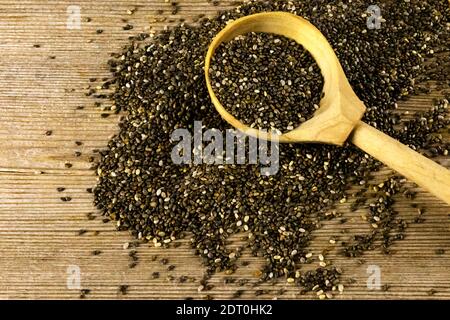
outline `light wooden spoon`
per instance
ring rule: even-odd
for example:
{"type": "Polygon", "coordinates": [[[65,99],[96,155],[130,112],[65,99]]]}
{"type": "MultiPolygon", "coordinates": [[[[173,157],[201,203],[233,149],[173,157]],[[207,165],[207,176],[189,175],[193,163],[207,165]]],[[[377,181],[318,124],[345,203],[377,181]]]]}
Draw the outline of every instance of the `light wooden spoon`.
{"type": "Polygon", "coordinates": [[[327,40],[316,27],[303,18],[292,14],[281,12],[270,12],[247,16],[231,22],[215,37],[209,48],[205,62],[205,73],[208,90],[215,107],[222,117],[235,128],[249,135],[268,140],[274,140],[286,143],[324,143],[342,146],[347,139],[364,151],[449,204],[450,204],[450,171],[416,152],[392,138],[361,121],[366,108],[353,91],[333,50],[327,40]],[[320,103],[320,107],[315,113],[314,117],[293,130],[280,135],[276,135],[248,127],[230,114],[220,103],[213,90],[210,79],[209,71],[212,57],[217,47],[223,42],[229,41],[240,35],[244,35],[251,32],[260,32],[277,34],[293,39],[312,54],[321,70],[324,80],[323,92],[324,96],[320,103]]]}

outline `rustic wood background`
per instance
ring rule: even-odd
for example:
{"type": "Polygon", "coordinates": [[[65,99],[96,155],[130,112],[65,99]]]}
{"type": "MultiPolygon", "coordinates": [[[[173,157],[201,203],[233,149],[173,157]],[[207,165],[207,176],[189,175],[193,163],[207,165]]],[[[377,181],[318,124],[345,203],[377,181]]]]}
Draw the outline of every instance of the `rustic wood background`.
{"type": "MultiPolygon", "coordinates": [[[[178,249],[158,249],[143,245],[138,248],[139,264],[130,270],[129,249],[125,250],[123,244],[132,240],[127,232],[116,232],[113,223],[103,223],[92,204],[92,195],[85,191],[97,181],[88,161],[93,149],[104,147],[110,136],[116,132],[118,116],[102,119],[91,98],[84,96],[90,78],[101,78],[109,75],[106,63],[111,52],[117,52],[127,41],[127,37],[142,32],[156,31],[175,22],[155,22],[158,10],[162,9],[166,18],[186,18],[187,22],[202,13],[213,15],[218,9],[229,7],[232,1],[222,1],[218,7],[204,0],[179,1],[181,9],[177,16],[170,16],[170,4],[163,0],[133,1],[78,1],[0,0],[0,298],[78,299],[81,290],[67,288],[68,266],[79,266],[81,273],[81,288],[92,290],[85,298],[130,298],[163,299],[192,297],[199,300],[209,294],[216,298],[229,299],[237,289],[244,289],[243,298],[254,298],[254,287],[223,284],[224,274],[215,275],[210,282],[215,287],[209,292],[197,292],[198,282],[177,283],[169,278],[186,275],[200,279],[202,274],[199,257],[194,256],[185,240],[178,249]],[[90,16],[91,22],[82,21],[80,30],[67,29],[67,7],[78,4],[83,19],[90,16]],[[158,261],[165,257],[177,267],[170,272],[158,261]],[[124,31],[124,18],[134,25],[134,30],[124,31]],[[124,295],[117,290],[120,285],[129,285],[128,293],[124,295]],[[97,219],[89,221],[85,215],[93,211],[97,219]],[[71,196],[72,202],[61,202],[60,196],[71,196]],[[162,272],[159,279],[150,278],[153,271],[162,272]],[[66,161],[74,164],[71,169],[64,168],[66,161]],[[92,250],[101,250],[101,255],[93,256],[92,250]],[[75,157],[74,151],[82,151],[82,157],[75,157]],[[56,187],[65,187],[66,191],[58,193],[56,187]],[[87,233],[78,236],[79,229],[86,229],[87,233]],[[132,16],[126,10],[138,8],[132,16]],[[47,130],[53,130],[51,137],[44,134],[47,130]],[[82,146],[74,145],[76,140],[84,142],[82,146]],[[96,34],[96,29],[104,29],[103,34],[96,34]],[[84,106],[84,110],[77,110],[77,106],[84,106]]],[[[410,224],[406,239],[394,245],[396,253],[389,257],[376,251],[365,254],[362,260],[341,258],[334,249],[328,257],[344,269],[344,278],[353,278],[356,282],[347,286],[343,295],[335,295],[336,299],[450,298],[450,234],[449,207],[420,189],[416,202],[426,209],[424,224],[410,224]],[[366,285],[368,265],[380,266],[382,285],[389,285],[389,290],[369,290],[366,285]],[[446,254],[436,255],[435,249],[444,249],[446,254]]],[[[342,225],[332,222],[318,232],[311,248],[316,255],[324,248],[333,247],[327,242],[331,235],[342,239],[341,230],[346,228],[351,232],[365,230],[365,224],[360,217],[363,211],[348,213],[346,204],[339,207],[346,217],[352,217],[349,223],[342,225]]],[[[274,290],[284,288],[288,291],[280,298],[291,299],[314,298],[314,295],[300,296],[298,288],[283,282],[277,286],[265,285],[261,288],[272,290],[258,298],[269,299],[276,297],[274,290]]],[[[400,106],[405,110],[425,110],[431,106],[433,94],[414,98],[400,106]]],[[[238,269],[235,277],[256,280],[255,273],[261,261],[251,257],[244,258],[252,264],[238,269]]],[[[409,201],[400,198],[397,207],[402,216],[410,222],[418,213],[409,206],[409,201]]],[[[449,167],[448,159],[440,160],[449,167]]]]}

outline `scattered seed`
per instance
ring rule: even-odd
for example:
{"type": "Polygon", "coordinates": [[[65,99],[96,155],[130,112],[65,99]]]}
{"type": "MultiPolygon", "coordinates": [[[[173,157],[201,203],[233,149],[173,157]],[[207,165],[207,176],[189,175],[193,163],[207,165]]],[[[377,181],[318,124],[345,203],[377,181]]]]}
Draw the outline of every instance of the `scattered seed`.
{"type": "Polygon", "coordinates": [[[119,291],[122,295],[126,295],[128,292],[129,286],[127,285],[120,285],[119,287],[119,291]]]}
{"type": "Polygon", "coordinates": [[[175,269],[175,265],[169,265],[167,268],[168,271],[173,271],[175,269]]]}
{"type": "Polygon", "coordinates": [[[84,299],[91,291],[90,289],[81,289],[80,292],[80,299],[84,299]]]}

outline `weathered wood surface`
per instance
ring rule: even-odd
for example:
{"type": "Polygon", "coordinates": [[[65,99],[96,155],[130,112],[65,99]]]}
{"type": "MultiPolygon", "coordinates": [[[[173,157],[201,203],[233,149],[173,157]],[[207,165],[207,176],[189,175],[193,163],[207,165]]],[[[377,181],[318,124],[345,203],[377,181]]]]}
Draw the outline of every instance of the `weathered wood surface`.
{"type": "MultiPolygon", "coordinates": [[[[166,23],[153,23],[157,10],[163,9],[168,16],[170,5],[161,0],[137,1],[72,1],[0,0],[0,295],[1,299],[24,298],[79,298],[79,290],[67,289],[67,268],[71,265],[79,266],[81,273],[81,287],[91,289],[90,298],[137,298],[154,299],[194,297],[201,298],[206,294],[197,292],[198,283],[177,284],[166,277],[170,274],[176,277],[186,275],[201,278],[200,259],[194,255],[185,240],[180,248],[166,250],[153,248],[143,245],[138,248],[139,264],[133,269],[129,268],[128,250],[123,250],[123,244],[132,238],[125,232],[116,232],[113,223],[102,223],[100,216],[93,220],[86,219],[87,212],[96,212],[92,204],[92,195],[86,192],[86,188],[94,187],[96,179],[87,162],[93,148],[103,148],[109,137],[117,131],[117,115],[104,119],[93,106],[93,101],[84,95],[90,77],[100,78],[108,76],[106,63],[110,53],[119,50],[127,41],[127,36],[148,30],[149,26],[159,31],[166,23]],[[80,5],[82,17],[92,17],[92,22],[82,22],[80,30],[67,30],[67,6],[80,5]],[[177,268],[169,273],[163,265],[151,259],[155,255],[166,258],[177,268]],[[122,18],[128,18],[135,30],[124,31],[122,18]],[[128,294],[124,296],[117,292],[121,284],[129,285],[128,294]],[[161,278],[153,280],[150,274],[155,271],[161,272],[161,278]],[[60,196],[71,196],[72,202],[61,202],[60,196]],[[131,17],[126,11],[134,7],[139,8],[131,17]],[[63,165],[68,161],[74,164],[69,170],[63,165]],[[56,187],[66,187],[66,192],[58,193],[56,187]],[[79,229],[89,230],[86,234],[78,236],[79,229]],[[91,254],[93,250],[102,250],[98,257],[91,254]],[[74,151],[82,151],[82,157],[75,157],[74,151]],[[44,135],[48,129],[54,131],[51,136],[44,135]],[[105,29],[101,35],[96,34],[96,29],[105,29]],[[75,110],[80,105],[85,106],[85,110],[75,110]],[[79,147],[74,144],[78,140],[84,144],[79,147]]],[[[343,295],[336,295],[336,299],[419,298],[450,298],[450,207],[421,190],[415,201],[426,209],[424,224],[410,224],[406,239],[393,246],[397,254],[386,256],[376,251],[367,253],[364,264],[359,264],[357,259],[344,259],[332,251],[330,258],[344,270],[344,277],[354,278],[357,283],[347,286],[343,295]],[[367,289],[367,268],[370,264],[380,266],[382,284],[390,285],[388,292],[367,289]],[[435,249],[446,249],[445,255],[435,255],[435,249]],[[433,296],[428,295],[431,289],[437,291],[433,296]]],[[[327,242],[331,235],[343,238],[340,229],[347,228],[351,232],[365,229],[365,224],[360,217],[363,211],[348,213],[346,204],[339,209],[348,217],[355,218],[343,226],[333,222],[318,232],[311,248],[317,254],[325,247],[333,247],[327,242]]],[[[180,1],[181,9],[176,17],[190,19],[202,13],[211,15],[224,5],[215,7],[205,1],[180,1]]],[[[238,288],[237,284],[223,285],[224,274],[217,274],[210,282],[216,286],[208,293],[217,298],[229,299],[238,288]]],[[[401,105],[403,109],[414,111],[428,108],[434,95],[415,98],[401,105]]],[[[397,207],[401,215],[410,222],[417,214],[406,199],[399,199],[397,207]]],[[[248,256],[253,263],[238,270],[237,276],[253,279],[260,261],[248,256]]],[[[315,297],[311,295],[300,296],[298,288],[283,283],[268,289],[287,288],[287,293],[282,298],[297,299],[315,297]]],[[[244,287],[244,298],[253,298],[254,288],[244,287]]],[[[266,299],[273,298],[274,294],[259,296],[266,299]]],[[[449,167],[448,159],[442,162],[449,167]]]]}

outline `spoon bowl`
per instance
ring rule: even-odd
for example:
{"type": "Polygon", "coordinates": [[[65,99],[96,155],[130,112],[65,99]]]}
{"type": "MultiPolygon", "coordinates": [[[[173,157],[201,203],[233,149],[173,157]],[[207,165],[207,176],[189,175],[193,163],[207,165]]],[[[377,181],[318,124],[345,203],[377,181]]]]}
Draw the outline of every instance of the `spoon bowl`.
{"type": "Polygon", "coordinates": [[[210,46],[206,57],[205,66],[208,91],[215,107],[222,117],[234,127],[250,135],[265,139],[277,139],[281,142],[291,143],[296,142],[315,142],[339,145],[343,145],[355,126],[361,120],[366,108],[353,91],[333,50],[326,39],[317,28],[304,18],[292,14],[281,12],[269,12],[244,17],[228,24],[215,38],[210,46]],[[314,117],[303,123],[292,131],[279,135],[252,128],[242,123],[227,111],[216,96],[211,84],[209,72],[211,61],[216,49],[224,42],[228,42],[238,36],[247,34],[251,32],[260,32],[281,35],[293,39],[311,53],[321,70],[324,80],[323,92],[324,96],[320,102],[320,107],[316,112],[314,117]]]}

